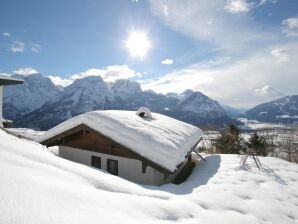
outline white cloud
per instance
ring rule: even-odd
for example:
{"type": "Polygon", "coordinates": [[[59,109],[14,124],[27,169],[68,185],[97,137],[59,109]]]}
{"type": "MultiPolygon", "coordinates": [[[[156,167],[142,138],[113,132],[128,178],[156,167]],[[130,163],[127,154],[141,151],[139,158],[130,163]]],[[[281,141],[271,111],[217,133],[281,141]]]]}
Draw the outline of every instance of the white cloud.
{"type": "Polygon", "coordinates": [[[141,74],[130,68],[129,67],[128,65],[114,65],[112,66],[108,66],[105,68],[100,69],[92,68],[87,70],[87,71],[77,74],[73,75],[70,79],[73,80],[83,78],[89,76],[100,76],[106,81],[111,82],[109,81],[114,81],[118,79],[125,79],[132,78],[136,76],[141,76],[141,74]]]}
{"type": "Polygon", "coordinates": [[[255,89],[254,92],[257,96],[274,97],[278,97],[283,96],[283,94],[277,90],[268,85],[266,85],[258,89],[255,89]]]}
{"type": "Polygon", "coordinates": [[[73,81],[90,76],[98,76],[102,77],[104,81],[108,82],[112,82],[118,79],[127,79],[135,77],[142,77],[141,73],[137,72],[129,67],[128,65],[112,65],[114,66],[109,66],[100,69],[94,68],[89,69],[84,72],[79,73],[71,75],[70,78],[62,78],[58,76],[49,76],[50,79],[57,85],[65,86],[70,85],[73,81]]]}
{"type": "Polygon", "coordinates": [[[249,12],[253,7],[253,3],[249,3],[245,1],[247,0],[228,0],[226,3],[225,9],[231,13],[235,14],[238,13],[249,12]]]}
{"type": "Polygon", "coordinates": [[[161,64],[166,65],[170,65],[174,63],[175,62],[171,59],[164,59],[161,63],[161,64]]]}
{"type": "Polygon", "coordinates": [[[23,75],[28,75],[37,73],[39,72],[31,67],[27,67],[29,68],[21,68],[13,71],[13,73],[23,75]]]}
{"type": "MultiPolygon", "coordinates": [[[[268,86],[266,91],[270,92],[270,86],[278,88],[279,92],[287,94],[297,94],[298,72],[297,62],[298,60],[298,43],[292,43],[290,44],[263,49],[251,56],[243,59],[234,60],[230,58],[225,58],[206,62],[196,63],[183,69],[177,70],[167,74],[160,78],[152,80],[145,80],[141,83],[143,89],[151,89],[157,92],[163,93],[172,92],[176,92],[180,93],[189,88],[195,90],[201,91],[205,94],[223,103],[237,107],[249,107],[268,100],[272,99],[278,95],[256,95],[256,89],[260,89],[260,87],[268,86]],[[283,63],[277,62],[275,57],[270,54],[275,49],[291,49],[291,58],[283,63]]],[[[266,88],[262,90],[265,92],[266,88]]]]}
{"type": "Polygon", "coordinates": [[[2,33],[2,35],[6,37],[11,37],[11,34],[7,32],[2,33]]]}
{"type": "Polygon", "coordinates": [[[25,43],[24,43],[20,41],[14,41],[11,46],[11,51],[15,53],[22,52],[26,51],[25,50],[25,43]]]}
{"type": "Polygon", "coordinates": [[[30,43],[30,47],[32,52],[37,53],[39,53],[41,49],[41,45],[34,43],[30,43]]]}
{"type": "Polygon", "coordinates": [[[56,85],[62,86],[65,87],[71,84],[73,81],[72,81],[68,79],[61,78],[60,76],[48,76],[48,78],[50,78],[52,82],[56,85]]]}
{"type": "Polygon", "coordinates": [[[298,36],[298,17],[292,17],[294,18],[289,18],[285,20],[282,21],[282,24],[284,28],[283,32],[287,34],[285,35],[292,36],[298,36]]]}
{"type": "Polygon", "coordinates": [[[281,63],[286,62],[290,60],[290,51],[285,49],[279,48],[275,49],[274,48],[271,52],[271,55],[275,57],[277,62],[281,63]]]}

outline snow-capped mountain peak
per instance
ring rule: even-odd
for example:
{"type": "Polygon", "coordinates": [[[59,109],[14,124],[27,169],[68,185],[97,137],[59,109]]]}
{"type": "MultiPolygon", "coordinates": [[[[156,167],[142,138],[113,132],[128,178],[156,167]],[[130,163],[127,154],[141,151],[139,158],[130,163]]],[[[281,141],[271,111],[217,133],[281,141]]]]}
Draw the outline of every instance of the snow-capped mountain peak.
{"type": "Polygon", "coordinates": [[[275,100],[265,103],[259,105],[245,112],[248,118],[264,122],[283,123],[298,123],[298,95],[291,95],[293,96],[288,96],[275,100]]]}
{"type": "Polygon", "coordinates": [[[199,92],[188,90],[181,94],[179,94],[177,98],[155,93],[154,91],[142,91],[139,83],[128,80],[118,80],[113,83],[106,83],[100,76],[90,76],[76,80],[70,85],[66,87],[61,91],[53,84],[49,78],[45,78],[40,74],[29,75],[24,77],[25,83],[16,87],[7,94],[7,98],[5,102],[5,113],[11,115],[16,111],[20,112],[18,116],[5,117],[15,120],[15,125],[19,127],[30,127],[45,130],[69,118],[88,111],[112,109],[129,110],[136,110],[143,106],[150,108],[154,112],[162,113],[195,125],[221,125],[233,122],[227,115],[218,103],[199,92]],[[29,107],[21,108],[17,111],[14,107],[19,107],[19,105],[29,105],[29,107]],[[10,105],[12,101],[15,105],[10,105]]]}
{"type": "Polygon", "coordinates": [[[43,76],[39,73],[26,76],[16,74],[11,77],[20,78],[24,80],[24,83],[19,85],[13,86],[4,86],[4,112],[5,118],[12,119],[21,114],[27,113],[32,111],[42,106],[46,102],[54,97],[60,92],[58,88],[53,84],[49,78],[43,76]]]}
{"type": "Polygon", "coordinates": [[[122,79],[118,80],[116,80],[111,86],[111,90],[113,93],[114,97],[118,97],[122,99],[124,99],[130,96],[132,96],[136,94],[140,94],[142,92],[141,87],[139,83],[128,80],[122,79]]]}

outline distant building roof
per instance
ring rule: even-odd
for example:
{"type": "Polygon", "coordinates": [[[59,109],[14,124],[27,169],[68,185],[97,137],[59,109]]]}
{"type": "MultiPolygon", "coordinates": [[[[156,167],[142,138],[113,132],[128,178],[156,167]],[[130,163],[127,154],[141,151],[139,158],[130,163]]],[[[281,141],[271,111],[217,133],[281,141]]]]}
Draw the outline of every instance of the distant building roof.
{"type": "Polygon", "coordinates": [[[151,113],[150,116],[140,116],[134,111],[106,110],[108,111],[93,111],[72,118],[51,129],[37,139],[37,141],[42,143],[67,131],[82,124],[87,126],[135,152],[169,171],[173,172],[180,163],[184,161],[187,154],[196,144],[203,135],[202,131],[198,128],[189,124],[177,120],[157,113],[151,113]]]}
{"type": "Polygon", "coordinates": [[[0,75],[0,85],[9,85],[22,84],[24,81],[20,79],[14,78],[7,76],[3,75],[0,75]]]}

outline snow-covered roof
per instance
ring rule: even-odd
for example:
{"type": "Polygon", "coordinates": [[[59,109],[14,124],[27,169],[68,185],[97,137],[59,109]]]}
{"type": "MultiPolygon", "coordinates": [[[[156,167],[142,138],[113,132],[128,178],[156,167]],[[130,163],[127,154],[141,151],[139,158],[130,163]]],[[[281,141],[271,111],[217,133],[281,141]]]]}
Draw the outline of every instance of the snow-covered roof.
{"type": "Polygon", "coordinates": [[[12,85],[19,84],[23,83],[23,80],[11,77],[6,76],[4,75],[0,75],[0,85],[12,85]]]}
{"type": "Polygon", "coordinates": [[[130,149],[142,156],[168,170],[172,172],[176,169],[177,165],[185,160],[185,156],[203,135],[202,131],[196,127],[158,113],[151,113],[153,118],[147,117],[141,117],[137,115],[135,111],[107,110],[105,111],[92,111],[72,118],[51,129],[37,139],[38,142],[43,142],[64,132],[79,125],[84,124],[96,131],[103,134],[108,137],[130,149]]]}

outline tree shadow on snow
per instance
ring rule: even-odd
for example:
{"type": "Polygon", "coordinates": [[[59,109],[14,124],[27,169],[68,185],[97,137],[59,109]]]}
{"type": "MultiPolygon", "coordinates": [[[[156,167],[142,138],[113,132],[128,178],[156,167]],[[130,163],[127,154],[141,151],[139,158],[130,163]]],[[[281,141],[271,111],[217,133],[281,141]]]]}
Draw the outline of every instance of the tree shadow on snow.
{"type": "Polygon", "coordinates": [[[192,173],[185,182],[182,183],[178,185],[172,184],[167,184],[160,187],[159,190],[165,191],[170,193],[182,195],[185,194],[191,194],[194,189],[207,184],[210,179],[216,174],[220,166],[221,161],[221,157],[218,155],[211,155],[206,158],[206,162],[202,161],[193,169],[192,173]]]}
{"type": "Polygon", "coordinates": [[[262,168],[262,170],[266,175],[274,178],[274,180],[283,185],[288,185],[279,175],[274,172],[274,170],[272,170],[269,166],[263,165],[262,168]]]}

